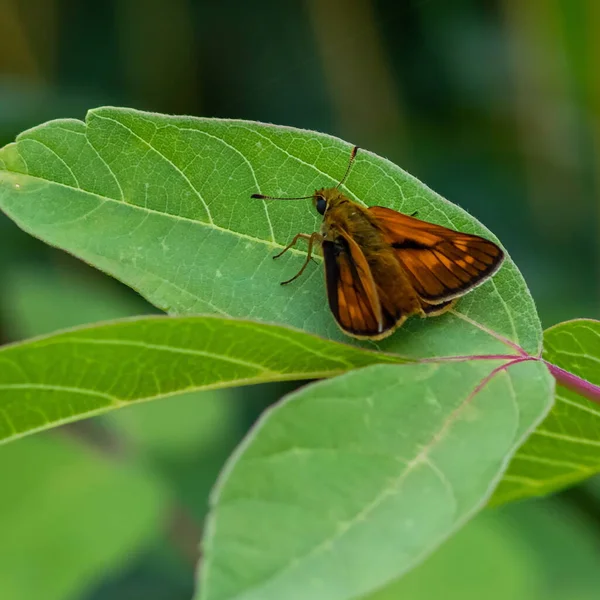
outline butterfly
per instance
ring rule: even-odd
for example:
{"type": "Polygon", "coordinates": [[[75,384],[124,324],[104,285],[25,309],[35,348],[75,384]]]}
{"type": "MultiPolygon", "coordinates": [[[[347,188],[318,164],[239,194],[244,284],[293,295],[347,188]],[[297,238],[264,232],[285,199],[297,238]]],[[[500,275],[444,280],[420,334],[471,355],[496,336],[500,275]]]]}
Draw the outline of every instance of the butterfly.
{"type": "Polygon", "coordinates": [[[457,231],[421,220],[382,206],[365,207],[348,198],[339,188],[347,179],[359,148],[354,146],[344,178],[334,187],[317,189],[312,195],[298,198],[279,198],[253,193],[252,198],[267,200],[298,200],[311,198],[318,213],[323,216],[321,230],[312,234],[298,233],[276,258],[282,255],[302,239],[308,242],[306,261],[296,275],[281,285],[289,284],[302,274],[310,262],[315,244],[319,244],[324,258],[325,276],[329,306],[336,321],[344,333],[360,339],[380,340],[390,335],[412,315],[427,317],[439,315],[449,310],[459,298],[491,277],[501,266],[505,255],[498,245],[482,237],[457,231]]]}

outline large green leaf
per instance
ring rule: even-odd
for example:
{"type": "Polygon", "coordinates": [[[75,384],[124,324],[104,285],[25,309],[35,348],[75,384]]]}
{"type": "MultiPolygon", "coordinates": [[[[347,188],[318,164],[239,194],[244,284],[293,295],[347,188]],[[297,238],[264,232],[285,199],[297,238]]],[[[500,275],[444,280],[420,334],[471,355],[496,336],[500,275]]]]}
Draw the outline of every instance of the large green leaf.
{"type": "Polygon", "coordinates": [[[231,460],[216,491],[204,541],[204,562],[197,596],[203,600],[346,600],[366,593],[400,576],[436,547],[486,502],[508,459],[550,406],[554,383],[544,364],[536,361],[473,361],[430,364],[376,365],[303,388],[266,415],[231,460]]]}
{"type": "MultiPolygon", "coordinates": [[[[518,498],[547,494],[585,479],[600,471],[600,406],[559,384],[556,389],[556,402],[551,412],[541,425],[535,430],[515,456],[493,499],[494,504],[518,498]]],[[[595,385],[600,387],[600,321],[582,319],[561,323],[544,331],[544,359],[553,364],[595,385]]]]}
{"type": "Polygon", "coordinates": [[[128,562],[157,537],[157,526],[164,514],[167,495],[157,480],[140,470],[112,464],[78,442],[57,437],[38,436],[0,447],[0,480],[3,484],[0,496],[0,597],[4,600],[62,600],[81,597],[97,584],[98,580],[127,566],[128,562]]]}
{"type": "MultiPolygon", "coordinates": [[[[209,313],[287,324],[334,339],[344,339],[327,310],[321,267],[313,264],[302,279],[287,287],[277,285],[296,271],[305,256],[303,249],[294,250],[276,262],[269,259],[299,231],[311,232],[319,228],[318,217],[308,201],[284,202],[251,200],[250,195],[258,191],[277,195],[303,195],[338,181],[346,169],[351,145],[335,138],[318,133],[251,122],[164,116],[125,109],[103,108],[90,111],[85,123],[75,120],[54,120],[21,134],[16,142],[0,151],[0,207],[26,231],[78,256],[137,289],[156,306],[176,314],[209,313]]],[[[532,353],[539,352],[541,332],[531,296],[510,258],[495,277],[462,300],[452,314],[425,321],[415,319],[379,346],[408,356],[462,355],[507,352],[507,339],[532,353]]],[[[388,161],[361,150],[345,187],[348,194],[361,202],[388,206],[406,212],[418,211],[421,218],[467,231],[494,237],[473,218],[388,161]]]]}
{"type": "Polygon", "coordinates": [[[217,317],[149,317],[72,330],[0,349],[0,441],[12,439],[31,432],[111,410],[135,402],[194,390],[219,388],[270,381],[295,380],[335,376],[350,369],[381,362],[399,362],[399,358],[320,339],[308,334],[279,327],[217,317]]]}

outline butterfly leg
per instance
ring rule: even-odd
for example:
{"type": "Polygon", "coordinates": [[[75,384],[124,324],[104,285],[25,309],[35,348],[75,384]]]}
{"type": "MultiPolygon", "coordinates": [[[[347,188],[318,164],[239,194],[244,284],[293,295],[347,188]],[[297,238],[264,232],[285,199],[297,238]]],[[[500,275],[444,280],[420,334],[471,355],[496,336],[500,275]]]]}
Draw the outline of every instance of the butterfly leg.
{"type": "Polygon", "coordinates": [[[290,279],[281,283],[282,286],[290,283],[299,277],[304,271],[312,258],[312,252],[315,241],[321,242],[323,239],[322,234],[315,232],[310,235],[301,233],[296,235],[288,246],[281,252],[272,258],[278,258],[285,252],[296,244],[299,239],[304,239],[308,240],[307,257],[303,265],[296,275],[290,279]]]}
{"type": "Polygon", "coordinates": [[[286,251],[295,246],[299,239],[305,239],[309,241],[309,246],[313,234],[298,233],[294,237],[290,243],[279,253],[273,256],[273,259],[276,259],[283,255],[286,251]]]}

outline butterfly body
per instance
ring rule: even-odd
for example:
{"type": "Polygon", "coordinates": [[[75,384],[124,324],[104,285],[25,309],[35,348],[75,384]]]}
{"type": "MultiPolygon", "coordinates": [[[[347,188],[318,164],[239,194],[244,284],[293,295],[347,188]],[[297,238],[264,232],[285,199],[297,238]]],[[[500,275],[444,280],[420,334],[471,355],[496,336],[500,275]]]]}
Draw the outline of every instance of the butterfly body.
{"type": "Polygon", "coordinates": [[[420,300],[410,284],[407,275],[396,258],[376,220],[367,209],[348,198],[335,188],[324,188],[315,192],[315,198],[325,198],[327,207],[323,215],[321,230],[327,289],[330,307],[339,324],[344,323],[343,330],[355,337],[374,339],[387,337],[411,315],[425,316],[420,300]]]}
{"type": "MultiPolygon", "coordinates": [[[[325,276],[329,306],[340,328],[349,335],[363,339],[382,339],[390,335],[410,316],[436,316],[450,309],[457,299],[492,276],[502,264],[504,254],[496,244],[479,236],[463,233],[379,206],[364,207],[344,195],[338,188],[347,176],[357,151],[355,146],[345,176],[336,188],[320,188],[310,197],[323,220],[320,233],[298,234],[276,258],[302,239],[308,240],[307,258],[302,268],[288,283],[300,276],[309,263],[314,244],[320,243],[325,265],[325,276]]],[[[253,198],[274,199],[256,193],[253,198]]]]}

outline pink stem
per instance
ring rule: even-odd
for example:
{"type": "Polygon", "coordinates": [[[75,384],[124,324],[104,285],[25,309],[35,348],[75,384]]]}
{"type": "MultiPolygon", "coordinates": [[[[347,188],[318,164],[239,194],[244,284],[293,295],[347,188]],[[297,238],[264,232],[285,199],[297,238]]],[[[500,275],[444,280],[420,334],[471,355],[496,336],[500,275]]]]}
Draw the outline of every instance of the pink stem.
{"type": "Polygon", "coordinates": [[[443,357],[425,359],[421,359],[417,362],[425,363],[430,362],[445,362],[475,360],[500,360],[504,359],[510,361],[493,370],[492,375],[498,371],[505,369],[514,364],[529,360],[542,361],[548,368],[553,376],[559,384],[575,392],[593,402],[600,404],[600,387],[553,364],[540,358],[523,354],[520,356],[496,354],[498,355],[482,355],[443,357]]]}
{"type": "Polygon", "coordinates": [[[583,396],[593,402],[600,404],[600,386],[596,385],[569,372],[545,360],[544,362],[558,383],[563,386],[583,396]]]}

